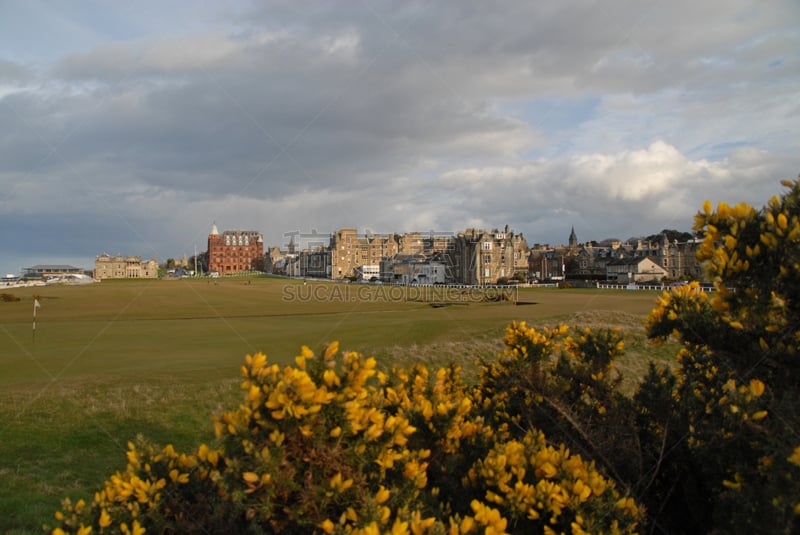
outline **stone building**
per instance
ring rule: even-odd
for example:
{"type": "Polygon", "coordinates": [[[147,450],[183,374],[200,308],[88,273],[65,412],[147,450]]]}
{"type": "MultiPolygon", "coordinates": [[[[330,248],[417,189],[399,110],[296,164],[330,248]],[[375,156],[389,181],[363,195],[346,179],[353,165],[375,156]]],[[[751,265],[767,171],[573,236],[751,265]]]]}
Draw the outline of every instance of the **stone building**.
{"type": "Polygon", "coordinates": [[[380,280],[387,282],[399,284],[444,284],[446,280],[446,266],[441,260],[441,255],[437,254],[430,255],[401,253],[382,261],[380,267],[380,280]]]}
{"type": "Polygon", "coordinates": [[[331,254],[327,247],[319,246],[313,249],[303,249],[296,257],[296,261],[297,267],[295,276],[314,278],[331,278],[331,254]]]}
{"type": "Polygon", "coordinates": [[[569,246],[564,246],[533,248],[531,256],[531,273],[533,277],[547,278],[549,274],[552,278],[564,267],[566,272],[557,274],[569,278],[604,279],[608,278],[608,267],[614,265],[610,272],[615,274],[621,264],[627,261],[647,258],[651,260],[665,271],[664,277],[672,279],[684,279],[703,280],[704,275],[702,267],[696,258],[696,251],[703,240],[695,239],[683,242],[674,241],[670,242],[664,234],[660,240],[648,241],[640,239],[623,242],[616,240],[609,240],[599,243],[595,242],[579,243],[573,227],[569,239],[569,246]]]}
{"type": "Polygon", "coordinates": [[[358,234],[356,228],[342,228],[332,234],[330,240],[330,262],[332,279],[360,278],[360,267],[366,265],[380,265],[381,259],[395,255],[402,249],[400,235],[358,234]]]}
{"type": "Polygon", "coordinates": [[[528,259],[529,271],[529,279],[537,281],[541,281],[560,280],[564,279],[568,264],[573,265],[573,260],[575,252],[569,248],[562,245],[552,247],[548,245],[535,244],[531,249],[528,259]]]}
{"type": "MultiPolygon", "coordinates": [[[[401,255],[419,256],[428,259],[420,263],[414,263],[418,267],[434,259],[442,264],[435,266],[437,270],[444,269],[445,281],[468,284],[494,284],[500,278],[510,278],[517,273],[525,273],[527,269],[527,245],[522,235],[510,232],[507,226],[505,232],[495,231],[489,232],[470,229],[457,235],[450,233],[429,233],[412,232],[399,234],[359,234],[355,228],[342,228],[331,235],[329,248],[330,256],[330,277],[334,279],[353,278],[373,279],[379,271],[383,279],[386,272],[386,260],[401,255]],[[492,251],[478,257],[475,246],[482,239],[492,251]]],[[[438,281],[443,274],[438,271],[425,274],[429,279],[438,281]]],[[[420,278],[403,273],[400,278],[420,278]]]]}
{"type": "Polygon", "coordinates": [[[221,235],[214,224],[208,238],[208,272],[217,272],[222,275],[250,271],[262,271],[265,265],[263,236],[258,232],[250,230],[239,230],[225,231],[221,235]]]}
{"type": "Polygon", "coordinates": [[[622,283],[660,283],[667,275],[668,271],[661,266],[652,259],[648,257],[640,257],[636,258],[627,258],[612,260],[606,264],[607,280],[622,283]]]}
{"type": "Polygon", "coordinates": [[[277,246],[270,246],[265,255],[265,271],[270,273],[281,274],[285,274],[285,258],[287,253],[283,251],[277,246]]]}
{"type": "Polygon", "coordinates": [[[98,280],[109,279],[144,278],[158,278],[158,261],[156,257],[150,260],[144,260],[138,256],[128,256],[118,255],[114,256],[104,253],[96,257],[95,266],[94,278],[98,280]]]}
{"type": "Polygon", "coordinates": [[[502,279],[510,279],[519,274],[527,276],[529,266],[528,261],[529,249],[526,241],[522,234],[514,234],[507,225],[503,231],[493,230],[489,232],[485,230],[469,229],[458,233],[453,242],[453,249],[443,256],[450,270],[450,276],[454,282],[473,285],[495,284],[502,279]]]}

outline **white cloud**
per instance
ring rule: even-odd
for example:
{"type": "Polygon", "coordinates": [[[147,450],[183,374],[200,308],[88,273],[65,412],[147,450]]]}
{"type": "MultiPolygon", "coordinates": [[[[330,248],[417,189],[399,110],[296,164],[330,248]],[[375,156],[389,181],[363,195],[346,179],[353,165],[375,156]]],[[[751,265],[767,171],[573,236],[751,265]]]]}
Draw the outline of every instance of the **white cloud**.
{"type": "Polygon", "coordinates": [[[703,159],[691,159],[664,141],[658,141],[647,147],[628,151],[580,154],[554,160],[522,163],[518,165],[450,170],[441,176],[442,194],[453,191],[447,216],[458,219],[460,214],[494,213],[494,226],[508,222],[519,230],[524,230],[537,241],[564,241],[571,225],[581,230],[583,240],[613,237],[624,239],[635,234],[651,234],[666,228],[690,229],[694,215],[706,199],[734,202],[748,201],[759,206],[780,189],[780,169],[786,166],[786,162],[765,151],[746,148],[736,148],[724,159],[714,162],[703,159]]]}
{"type": "Polygon", "coordinates": [[[593,154],[579,155],[571,158],[568,164],[568,175],[564,185],[573,190],[589,191],[596,196],[629,201],[637,201],[663,193],[675,185],[687,170],[688,162],[675,148],[661,141],[657,141],[646,149],[630,151],[617,154],[593,154]]]}

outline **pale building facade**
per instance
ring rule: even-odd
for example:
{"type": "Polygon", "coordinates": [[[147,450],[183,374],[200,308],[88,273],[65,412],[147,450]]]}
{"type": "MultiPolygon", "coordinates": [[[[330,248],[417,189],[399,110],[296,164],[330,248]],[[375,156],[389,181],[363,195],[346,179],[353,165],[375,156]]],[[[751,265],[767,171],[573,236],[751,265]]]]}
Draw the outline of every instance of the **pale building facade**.
{"type": "Polygon", "coordinates": [[[360,268],[365,265],[379,265],[382,258],[392,256],[398,253],[400,249],[400,244],[397,235],[359,234],[355,228],[342,228],[332,234],[329,247],[331,259],[331,279],[360,278],[360,268]]]}
{"type": "Polygon", "coordinates": [[[526,240],[521,233],[515,234],[507,225],[503,231],[494,230],[490,232],[485,230],[469,229],[459,233],[454,240],[454,247],[443,257],[451,270],[452,279],[456,282],[472,285],[496,284],[503,279],[512,279],[519,273],[526,277],[529,267],[528,257],[530,253],[526,240]]]}
{"type": "Polygon", "coordinates": [[[158,278],[158,261],[156,257],[150,260],[144,260],[138,256],[111,255],[104,253],[96,257],[95,264],[94,278],[98,280],[111,279],[158,278]]]}
{"type": "Polygon", "coordinates": [[[640,257],[638,258],[628,258],[609,261],[606,267],[606,276],[607,280],[622,283],[643,283],[647,282],[660,283],[669,272],[649,257],[640,257]]]}

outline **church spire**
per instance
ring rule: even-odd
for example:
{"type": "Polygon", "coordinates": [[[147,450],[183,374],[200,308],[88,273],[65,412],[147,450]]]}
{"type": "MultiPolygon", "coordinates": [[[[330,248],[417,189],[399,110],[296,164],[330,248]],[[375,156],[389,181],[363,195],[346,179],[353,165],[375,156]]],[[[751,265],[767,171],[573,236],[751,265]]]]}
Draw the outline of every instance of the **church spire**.
{"type": "Polygon", "coordinates": [[[574,227],[573,225],[569,238],[569,247],[574,248],[572,247],[577,247],[578,243],[577,237],[575,233],[574,227]]]}

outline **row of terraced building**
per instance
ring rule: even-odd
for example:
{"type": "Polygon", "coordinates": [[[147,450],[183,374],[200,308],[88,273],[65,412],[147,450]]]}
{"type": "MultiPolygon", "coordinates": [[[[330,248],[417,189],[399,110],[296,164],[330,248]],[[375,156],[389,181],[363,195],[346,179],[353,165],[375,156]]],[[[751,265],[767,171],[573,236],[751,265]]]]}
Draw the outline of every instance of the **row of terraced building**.
{"type": "Polygon", "coordinates": [[[416,232],[383,234],[358,232],[356,228],[342,228],[329,235],[323,244],[299,250],[291,240],[286,251],[271,246],[267,251],[265,266],[268,271],[299,277],[327,278],[337,280],[347,279],[378,280],[385,282],[428,283],[494,284],[505,279],[518,278],[524,281],[527,276],[529,248],[523,235],[512,231],[507,227],[501,231],[496,229],[491,231],[471,229],[456,233],[424,233],[416,232]]]}
{"type": "Polygon", "coordinates": [[[450,283],[476,285],[493,284],[513,279],[523,281],[574,278],[614,280],[620,282],[643,282],[685,278],[700,279],[703,271],[694,256],[700,240],[677,243],[664,239],[653,243],[640,240],[634,243],[614,241],[600,244],[592,242],[579,244],[573,228],[567,245],[529,247],[522,233],[513,232],[508,226],[501,230],[467,229],[461,232],[361,233],[354,228],[342,228],[328,235],[312,234],[315,239],[302,249],[291,239],[286,250],[276,247],[264,248],[262,235],[256,231],[218,231],[215,224],[209,237],[208,270],[222,275],[248,271],[265,271],[297,277],[363,280],[408,283],[450,283]]]}

